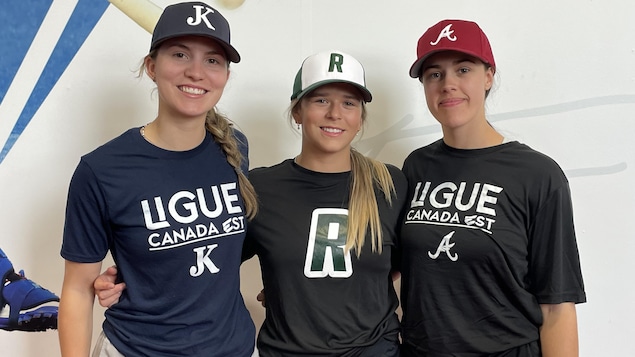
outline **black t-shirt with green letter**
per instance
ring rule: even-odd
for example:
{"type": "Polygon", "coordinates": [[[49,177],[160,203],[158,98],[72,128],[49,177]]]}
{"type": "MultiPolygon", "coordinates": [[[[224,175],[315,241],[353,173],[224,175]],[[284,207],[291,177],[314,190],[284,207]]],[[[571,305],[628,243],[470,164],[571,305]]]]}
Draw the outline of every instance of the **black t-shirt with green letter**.
{"type": "Polygon", "coordinates": [[[406,179],[398,168],[388,165],[397,193],[390,208],[380,192],[376,190],[383,234],[383,250],[381,254],[371,251],[371,243],[368,235],[359,258],[354,250],[345,253],[343,248],[346,241],[350,172],[338,173],[319,173],[302,168],[289,159],[273,167],[253,169],[248,175],[258,195],[260,205],[257,217],[248,223],[248,230],[243,254],[246,259],[257,253],[260,261],[266,298],[266,317],[258,337],[258,348],[261,356],[359,356],[364,354],[364,349],[386,338],[396,342],[400,324],[395,313],[398,301],[391,279],[391,260],[401,208],[405,205],[406,179]]]}

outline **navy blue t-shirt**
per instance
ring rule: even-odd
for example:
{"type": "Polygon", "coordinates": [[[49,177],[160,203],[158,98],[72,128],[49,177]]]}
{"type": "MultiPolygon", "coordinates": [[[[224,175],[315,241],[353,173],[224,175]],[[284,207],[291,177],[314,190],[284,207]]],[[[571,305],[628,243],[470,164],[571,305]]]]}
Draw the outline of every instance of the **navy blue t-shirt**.
{"type": "MultiPolygon", "coordinates": [[[[72,178],[68,198],[62,256],[69,261],[91,263],[103,260],[109,249],[127,287],[119,302],[106,311],[103,327],[106,336],[121,353],[128,356],[251,356],[254,346],[255,328],[240,294],[239,270],[246,225],[245,209],[239,191],[237,176],[220,147],[209,132],[201,145],[191,150],[180,152],[162,150],[143,139],[138,128],[133,128],[82,158],[72,178]]],[[[246,138],[237,131],[242,147],[246,159],[246,138]]],[[[243,171],[249,166],[245,159],[243,171]]]]}

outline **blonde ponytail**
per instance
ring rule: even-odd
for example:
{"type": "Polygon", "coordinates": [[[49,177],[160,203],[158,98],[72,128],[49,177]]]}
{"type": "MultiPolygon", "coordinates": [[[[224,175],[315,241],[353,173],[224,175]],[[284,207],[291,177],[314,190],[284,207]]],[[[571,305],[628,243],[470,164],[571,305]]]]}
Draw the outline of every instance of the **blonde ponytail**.
{"type": "Polygon", "coordinates": [[[392,205],[392,196],[396,194],[394,183],[386,165],[376,160],[366,157],[351,147],[351,186],[348,209],[348,224],[346,249],[355,249],[358,257],[365,242],[365,238],[369,229],[373,252],[382,252],[383,237],[378,205],[374,189],[376,185],[383,194],[383,197],[389,205],[392,205]]]}

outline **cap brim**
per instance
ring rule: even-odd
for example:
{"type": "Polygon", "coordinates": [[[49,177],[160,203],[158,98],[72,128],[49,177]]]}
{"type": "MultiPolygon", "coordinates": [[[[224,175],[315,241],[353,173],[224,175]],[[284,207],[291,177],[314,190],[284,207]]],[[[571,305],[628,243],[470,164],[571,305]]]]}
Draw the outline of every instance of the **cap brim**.
{"type": "MultiPolygon", "coordinates": [[[[421,74],[421,70],[423,65],[423,62],[432,55],[441,52],[451,50],[449,49],[443,48],[439,48],[438,50],[432,51],[428,53],[424,56],[416,60],[411,67],[409,73],[411,78],[419,78],[421,74]]],[[[456,52],[460,52],[462,51],[458,51],[456,52]]]]}
{"type": "Polygon", "coordinates": [[[291,100],[296,99],[300,99],[308,93],[317,88],[324,85],[331,83],[345,83],[350,84],[356,87],[360,92],[365,103],[366,102],[372,102],[372,95],[368,89],[362,86],[357,83],[340,79],[329,79],[327,80],[319,81],[309,86],[298,93],[295,93],[291,98],[291,100]]]}
{"type": "Polygon", "coordinates": [[[239,63],[241,59],[240,55],[234,47],[227,43],[214,36],[209,36],[202,34],[192,34],[188,33],[186,34],[176,34],[162,38],[151,46],[150,51],[154,50],[167,40],[179,37],[188,36],[196,36],[209,38],[217,42],[224,50],[226,54],[227,60],[234,63],[239,63]]]}
{"type": "Polygon", "coordinates": [[[492,65],[479,55],[470,51],[459,50],[455,48],[439,48],[434,51],[429,52],[424,56],[416,60],[411,67],[409,73],[410,77],[415,78],[419,78],[421,74],[423,63],[426,59],[435,54],[440,52],[449,51],[463,53],[477,58],[485,64],[492,65]]]}
{"type": "Polygon", "coordinates": [[[429,57],[429,56],[429,55],[416,60],[413,64],[410,69],[409,74],[411,78],[419,78],[421,73],[421,69],[423,61],[429,57]]]}

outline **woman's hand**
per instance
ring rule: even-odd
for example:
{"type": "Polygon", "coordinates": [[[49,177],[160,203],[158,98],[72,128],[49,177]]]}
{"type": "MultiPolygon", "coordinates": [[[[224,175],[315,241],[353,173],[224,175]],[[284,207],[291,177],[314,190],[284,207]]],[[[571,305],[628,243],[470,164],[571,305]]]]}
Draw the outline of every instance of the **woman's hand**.
{"type": "Polygon", "coordinates": [[[124,282],[116,283],[117,271],[117,266],[111,266],[94,280],[93,286],[100,305],[104,307],[109,307],[119,302],[119,299],[126,286],[124,282]]]}

